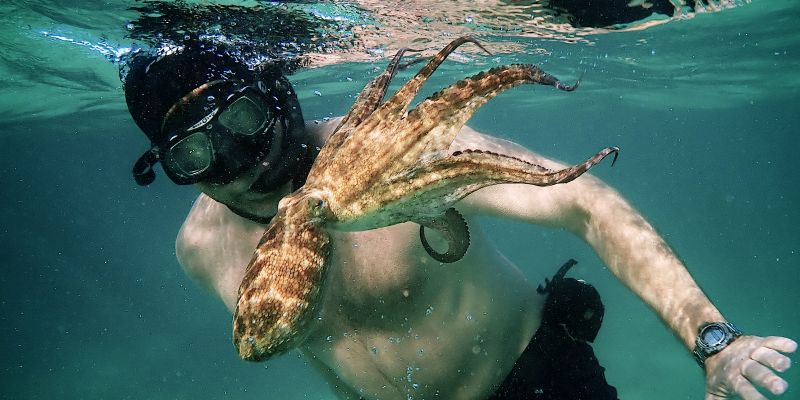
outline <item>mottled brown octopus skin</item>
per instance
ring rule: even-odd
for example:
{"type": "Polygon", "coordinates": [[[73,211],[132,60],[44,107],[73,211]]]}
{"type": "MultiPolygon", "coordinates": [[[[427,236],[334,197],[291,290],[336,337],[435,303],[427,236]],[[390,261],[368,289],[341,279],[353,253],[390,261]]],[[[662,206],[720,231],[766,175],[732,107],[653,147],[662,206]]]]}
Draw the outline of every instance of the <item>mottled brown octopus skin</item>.
{"type": "Polygon", "coordinates": [[[233,328],[236,348],[242,358],[248,360],[262,360],[274,354],[279,354],[297,347],[304,339],[321,295],[326,272],[326,263],[330,250],[330,237],[324,228],[319,213],[319,203],[317,199],[304,193],[298,193],[286,202],[267,229],[258,246],[243,279],[247,284],[240,287],[233,328]]]}
{"type": "MultiPolygon", "coordinates": [[[[458,38],[441,51],[393,96],[382,105],[381,100],[402,56],[402,51],[391,61],[387,70],[368,85],[322,149],[310,171],[304,186],[281,201],[278,213],[268,228],[251,261],[241,284],[234,319],[234,343],[241,357],[247,360],[260,361],[299,346],[307,335],[323,290],[330,249],[330,238],[326,229],[365,230],[411,221],[449,234],[450,249],[441,255],[428,248],[430,255],[451,263],[463,256],[468,245],[467,225],[449,210],[455,202],[482,187],[504,183],[521,183],[546,186],[572,181],[611,153],[617,156],[618,148],[606,148],[583,163],[556,171],[509,156],[475,150],[447,153],[458,132],[477,109],[502,91],[521,84],[544,84],[569,92],[577,87],[564,85],[534,65],[512,65],[495,68],[463,80],[431,96],[409,112],[409,106],[423,84],[450,53],[465,42],[480,44],[472,38],[458,38]]],[[[420,239],[426,244],[423,231],[420,239]]]]}

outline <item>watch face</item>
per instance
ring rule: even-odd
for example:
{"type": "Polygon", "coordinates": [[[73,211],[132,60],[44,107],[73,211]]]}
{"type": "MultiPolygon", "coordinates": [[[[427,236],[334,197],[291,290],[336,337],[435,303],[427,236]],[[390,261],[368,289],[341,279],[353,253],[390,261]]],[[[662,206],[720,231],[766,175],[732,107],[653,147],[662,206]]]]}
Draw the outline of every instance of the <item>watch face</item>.
{"type": "Polygon", "coordinates": [[[710,346],[716,346],[721,344],[725,342],[726,337],[726,333],[721,326],[714,325],[710,325],[704,329],[701,335],[703,342],[710,346]]]}

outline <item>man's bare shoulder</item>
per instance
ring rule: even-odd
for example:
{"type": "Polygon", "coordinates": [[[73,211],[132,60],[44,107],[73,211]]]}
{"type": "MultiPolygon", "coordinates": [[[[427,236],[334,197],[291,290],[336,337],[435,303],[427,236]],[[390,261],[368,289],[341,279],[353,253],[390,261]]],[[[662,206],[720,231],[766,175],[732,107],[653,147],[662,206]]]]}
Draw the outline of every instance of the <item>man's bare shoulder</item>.
{"type": "Polygon", "coordinates": [[[195,202],[179,232],[176,241],[176,256],[187,274],[204,287],[220,296],[229,307],[233,306],[238,285],[236,279],[240,278],[254,249],[264,230],[263,226],[240,217],[231,212],[227,207],[202,193],[195,202]]]}
{"type": "Polygon", "coordinates": [[[183,254],[194,249],[208,249],[210,244],[223,242],[235,237],[239,240],[243,237],[260,236],[264,230],[264,226],[238,216],[228,209],[225,205],[214,200],[204,194],[200,194],[192,207],[179,232],[176,243],[179,260],[183,254]]]}
{"type": "Polygon", "coordinates": [[[343,117],[338,117],[334,118],[329,118],[321,121],[317,120],[311,121],[307,121],[305,125],[306,132],[312,143],[321,147],[340,123],[343,117]]]}

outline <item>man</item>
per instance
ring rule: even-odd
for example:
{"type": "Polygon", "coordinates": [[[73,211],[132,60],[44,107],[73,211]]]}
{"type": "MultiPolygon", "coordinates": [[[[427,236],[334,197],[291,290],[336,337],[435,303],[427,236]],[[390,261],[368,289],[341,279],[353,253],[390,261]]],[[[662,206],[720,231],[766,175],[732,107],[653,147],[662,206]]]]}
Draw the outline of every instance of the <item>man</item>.
{"type": "MultiPolygon", "coordinates": [[[[568,356],[594,338],[596,331],[561,315],[571,308],[557,305],[568,285],[561,272],[540,294],[511,262],[496,251],[472,222],[471,248],[461,260],[444,267],[432,259],[420,243],[417,224],[407,223],[365,232],[332,232],[332,261],[319,313],[299,350],[325,376],[341,399],[374,399],[440,398],[449,399],[540,399],[617,398],[614,390],[605,383],[601,367],[584,346],[579,374],[587,379],[555,387],[545,378],[558,363],[542,364],[539,360],[568,356]]],[[[190,43],[162,57],[135,57],[125,81],[126,100],[134,120],[152,141],[152,148],[138,160],[133,170],[138,183],[147,184],[156,177],[152,167],[159,161],[167,175],[177,184],[195,184],[201,191],[177,238],[177,256],[188,274],[219,297],[233,312],[244,270],[281,198],[300,186],[318,148],[325,143],[338,121],[305,126],[297,99],[287,80],[277,70],[252,71],[219,48],[190,43]]],[[[709,301],[661,237],[620,195],[588,174],[568,184],[545,188],[523,185],[497,185],[477,191],[456,205],[463,216],[491,215],[568,229],[590,244],[614,274],[652,307],[695,355],[707,374],[707,399],[733,398],[760,399],[756,386],[780,395],[789,385],[774,373],[788,369],[791,360],[781,353],[794,352],[797,344],[787,338],[743,336],[709,301]]],[[[481,149],[517,157],[557,170],[562,166],[514,144],[463,128],[451,149],[481,149]]],[[[599,326],[603,308],[588,307],[576,315],[599,326]]],[[[588,305],[600,303],[580,283],[568,297],[586,299],[588,305]]]]}

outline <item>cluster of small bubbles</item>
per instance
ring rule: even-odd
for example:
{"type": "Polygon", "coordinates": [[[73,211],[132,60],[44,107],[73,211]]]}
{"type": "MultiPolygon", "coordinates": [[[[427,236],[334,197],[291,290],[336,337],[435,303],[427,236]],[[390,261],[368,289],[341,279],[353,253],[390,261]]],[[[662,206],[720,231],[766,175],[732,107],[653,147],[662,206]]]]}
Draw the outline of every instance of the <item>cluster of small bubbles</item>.
{"type": "Polygon", "coordinates": [[[468,321],[472,321],[474,318],[472,314],[470,313],[468,313],[465,315],[465,319],[468,321]]]}
{"type": "Polygon", "coordinates": [[[432,315],[434,308],[433,306],[428,306],[425,312],[425,315],[428,316],[432,315]]]}
{"type": "Polygon", "coordinates": [[[392,336],[391,335],[388,339],[389,343],[395,344],[399,344],[400,342],[400,338],[392,336]]]}
{"type": "Polygon", "coordinates": [[[326,341],[331,342],[332,342],[333,337],[331,336],[333,335],[329,335],[326,337],[326,341]]]}

